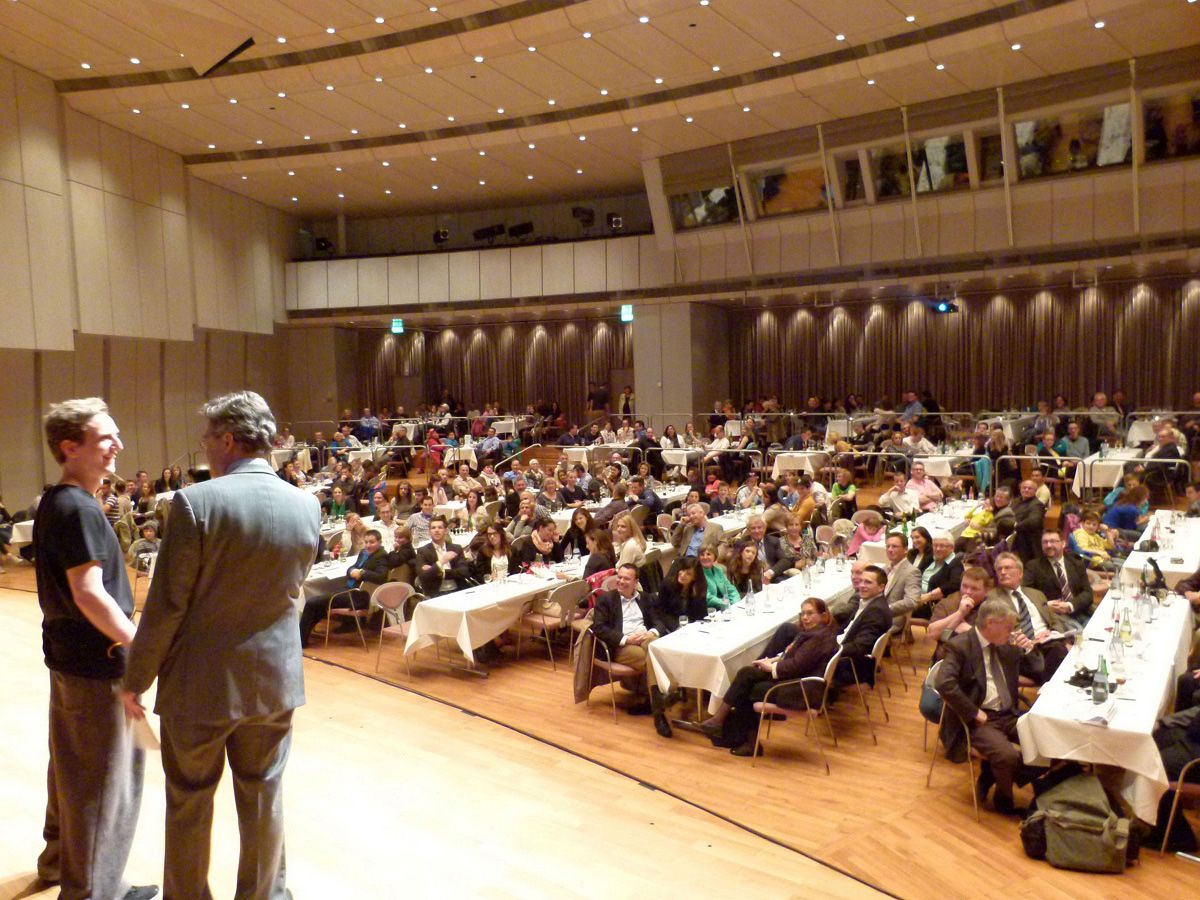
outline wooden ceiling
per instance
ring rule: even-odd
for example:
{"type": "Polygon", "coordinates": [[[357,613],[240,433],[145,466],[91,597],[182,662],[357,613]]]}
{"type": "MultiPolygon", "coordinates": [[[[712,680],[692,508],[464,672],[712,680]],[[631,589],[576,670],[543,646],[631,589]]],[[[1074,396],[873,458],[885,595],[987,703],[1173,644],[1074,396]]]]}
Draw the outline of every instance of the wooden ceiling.
{"type": "Polygon", "coordinates": [[[1200,3],[1178,0],[849,0],[816,3],[793,0],[259,0],[0,0],[0,53],[55,80],[71,107],[185,156],[192,175],[299,216],[381,215],[519,205],[634,191],[642,185],[641,162],[648,158],[1200,44],[1200,3]],[[188,69],[188,53],[226,33],[253,37],[256,45],[236,59],[236,67],[201,79],[188,69]]]}

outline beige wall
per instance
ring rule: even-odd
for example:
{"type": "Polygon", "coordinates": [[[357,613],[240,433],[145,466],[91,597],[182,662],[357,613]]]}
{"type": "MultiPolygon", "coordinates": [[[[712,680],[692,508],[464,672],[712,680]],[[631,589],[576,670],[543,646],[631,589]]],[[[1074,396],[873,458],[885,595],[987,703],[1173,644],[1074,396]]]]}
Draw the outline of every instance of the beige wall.
{"type": "Polygon", "coordinates": [[[180,157],[66,107],[49,81],[0,57],[0,263],[0,362],[7,387],[0,399],[0,425],[8,446],[0,458],[0,488],[10,509],[27,505],[45,479],[57,479],[57,468],[42,445],[39,420],[48,403],[74,396],[101,395],[108,400],[126,443],[118,471],[154,470],[196,446],[196,408],[203,399],[223,391],[248,387],[262,392],[282,419],[286,419],[283,340],[273,335],[284,314],[284,262],[293,256],[295,225],[290,217],[187,176],[180,157]]]}

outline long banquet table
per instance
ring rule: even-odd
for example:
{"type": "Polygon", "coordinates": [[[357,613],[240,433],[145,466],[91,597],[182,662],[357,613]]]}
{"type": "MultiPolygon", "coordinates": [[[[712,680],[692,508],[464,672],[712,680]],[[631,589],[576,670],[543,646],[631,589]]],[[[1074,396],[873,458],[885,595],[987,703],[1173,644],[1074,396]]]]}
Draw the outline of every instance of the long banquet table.
{"type": "Polygon", "coordinates": [[[1174,589],[1177,584],[1200,569],[1200,519],[1183,517],[1168,510],[1157,510],[1148,523],[1138,543],[1154,536],[1156,523],[1160,549],[1152,553],[1137,551],[1130,553],[1121,571],[1121,580],[1129,586],[1139,582],[1144,566],[1148,560],[1153,559],[1162,571],[1168,587],[1174,589]]]}
{"type": "Polygon", "coordinates": [[[1105,457],[1101,458],[1098,453],[1092,454],[1080,461],[1075,469],[1071,490],[1078,496],[1082,496],[1083,491],[1090,488],[1110,489],[1121,482],[1126,464],[1141,457],[1142,451],[1137,448],[1116,448],[1106,451],[1105,457]]]}
{"type": "Polygon", "coordinates": [[[823,451],[784,451],[775,456],[771,473],[772,480],[777,482],[787,471],[797,471],[806,472],[816,477],[824,466],[828,465],[830,460],[830,454],[823,451]]]}
{"type": "Polygon", "coordinates": [[[800,574],[767,588],[771,609],[764,612],[762,594],[757,595],[755,615],[748,615],[744,600],[732,606],[730,620],[694,622],[650,643],[648,653],[658,687],[664,691],[677,687],[703,688],[711,692],[710,710],[715,711],[738,669],[758,658],[776,630],[783,623],[797,618],[804,600],[811,596],[820,597],[830,604],[850,595],[850,564],[845,564],[840,572],[831,564],[807,586],[800,574]]]}
{"type": "Polygon", "coordinates": [[[1100,653],[1110,654],[1114,604],[1127,609],[1133,604],[1129,592],[1118,601],[1111,590],[1098,606],[1078,642],[1041,691],[1031,710],[1017,721],[1021,747],[1025,763],[1045,765],[1051,759],[1066,759],[1116,767],[1116,787],[1140,819],[1154,823],[1159,799],[1169,784],[1152,733],[1158,717],[1165,712],[1173,697],[1175,678],[1185,669],[1190,644],[1192,615],[1188,602],[1173,595],[1168,606],[1158,605],[1150,625],[1135,621],[1133,646],[1122,650],[1126,680],[1106,703],[1094,704],[1088,691],[1066,683],[1079,663],[1094,669],[1100,653]]]}

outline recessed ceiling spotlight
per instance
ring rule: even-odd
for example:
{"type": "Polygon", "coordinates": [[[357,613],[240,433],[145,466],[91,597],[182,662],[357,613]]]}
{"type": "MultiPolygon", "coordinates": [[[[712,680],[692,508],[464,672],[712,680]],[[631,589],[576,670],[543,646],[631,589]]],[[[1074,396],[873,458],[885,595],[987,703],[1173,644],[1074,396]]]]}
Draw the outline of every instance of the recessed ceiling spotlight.
{"type": "Polygon", "coordinates": [[[868,79],[867,82],[868,85],[873,85],[876,83],[875,79],[868,79]]]}
{"type": "Polygon", "coordinates": [[[579,135],[579,140],[582,141],[586,141],[586,135],[579,135]]]}
{"type": "Polygon", "coordinates": [[[1105,26],[1105,22],[1102,20],[1094,22],[1094,27],[1097,29],[1103,29],[1105,26]]]}
{"type": "Polygon", "coordinates": [[[436,163],[438,161],[438,157],[434,156],[430,157],[431,162],[432,162],[436,163]]]}
{"type": "Polygon", "coordinates": [[[685,122],[688,123],[692,123],[695,119],[691,116],[689,116],[685,118],[685,122]]]}
{"type": "Polygon", "coordinates": [[[298,198],[294,196],[290,199],[294,202],[298,202],[298,198]]]}
{"type": "Polygon", "coordinates": [[[332,27],[328,27],[326,30],[327,33],[332,35],[336,33],[336,29],[332,27]]]}
{"type": "Polygon", "coordinates": [[[533,180],[534,178],[535,177],[531,174],[528,174],[527,176],[527,180],[533,180]]]}
{"type": "Polygon", "coordinates": [[[599,93],[603,96],[607,96],[608,94],[608,90],[606,89],[601,89],[599,93]]]}
{"type": "Polygon", "coordinates": [[[484,57],[478,55],[473,58],[476,63],[480,63],[484,62],[484,57]]]}
{"type": "Polygon", "coordinates": [[[643,24],[647,24],[650,20],[648,16],[639,16],[639,22],[643,24]]]}
{"type": "Polygon", "coordinates": [[[377,16],[376,18],[375,16],[375,23],[378,24],[384,24],[385,22],[385,18],[381,16],[377,16]]]}
{"type": "Polygon", "coordinates": [[[453,116],[448,116],[447,118],[449,122],[453,122],[455,121],[455,117],[453,116]]]}
{"type": "Polygon", "coordinates": [[[263,143],[264,142],[260,139],[261,140],[256,140],[256,144],[258,145],[262,145],[263,143]]]}
{"type": "Polygon", "coordinates": [[[340,198],[344,198],[345,197],[344,193],[338,193],[338,197],[340,198]]]}
{"type": "Polygon", "coordinates": [[[82,64],[81,62],[81,68],[87,70],[91,69],[91,65],[87,62],[83,62],[82,64]]]}
{"type": "Polygon", "coordinates": [[[233,104],[237,104],[237,102],[238,102],[236,98],[229,98],[229,103],[233,104]]]}
{"type": "Polygon", "coordinates": [[[216,145],[211,143],[207,145],[208,147],[208,149],[216,149],[216,145]]]}
{"type": "Polygon", "coordinates": [[[334,90],[334,86],[332,85],[326,85],[325,88],[328,91],[332,91],[334,90]]]}
{"type": "Polygon", "coordinates": [[[428,11],[435,13],[438,11],[438,7],[434,6],[430,6],[428,11]]]}
{"type": "Polygon", "coordinates": [[[486,185],[486,181],[484,180],[479,180],[478,184],[482,186],[486,185]]]}
{"type": "Polygon", "coordinates": [[[940,63],[935,66],[936,70],[940,71],[945,69],[945,65],[940,63]]]}
{"type": "Polygon", "coordinates": [[[242,175],[241,178],[241,180],[248,180],[248,176],[244,175],[242,175]]]}
{"type": "Polygon", "coordinates": [[[141,110],[138,108],[134,108],[130,111],[135,114],[140,114],[141,110]]]}
{"type": "Polygon", "coordinates": [[[636,133],[640,130],[639,129],[638,126],[634,126],[631,128],[631,132],[636,133]]]}
{"type": "Polygon", "coordinates": [[[504,114],[506,109],[502,108],[497,108],[496,112],[498,113],[496,114],[504,114]]]}
{"type": "Polygon", "coordinates": [[[835,40],[839,41],[844,41],[845,39],[845,35],[843,34],[839,34],[835,35],[835,40]]]}
{"type": "Polygon", "coordinates": [[[277,38],[277,42],[280,43],[286,43],[287,41],[286,37],[280,36],[278,37],[277,38]]]}
{"type": "Polygon", "coordinates": [[[398,123],[398,127],[401,129],[406,129],[406,123],[398,123]]]}
{"type": "Polygon", "coordinates": [[[351,133],[352,135],[356,135],[359,133],[357,129],[351,129],[351,133]]]}
{"type": "Polygon", "coordinates": [[[439,186],[435,184],[431,186],[432,190],[436,190],[435,191],[439,189],[439,186]]]}
{"type": "Polygon", "coordinates": [[[911,23],[915,22],[916,18],[914,15],[908,15],[905,19],[906,22],[911,23]]]}
{"type": "Polygon", "coordinates": [[[141,61],[140,60],[139,58],[133,57],[131,59],[130,57],[130,62],[135,65],[139,65],[141,61]]]}
{"type": "Polygon", "coordinates": [[[340,172],[342,171],[342,167],[338,166],[334,168],[336,172],[340,172]]]}
{"type": "Polygon", "coordinates": [[[376,76],[375,78],[375,82],[378,83],[382,83],[384,79],[380,76],[376,76]]]}
{"type": "Polygon", "coordinates": [[[432,67],[426,67],[424,70],[426,74],[433,74],[433,70],[434,71],[432,67]]]}
{"type": "Polygon", "coordinates": [[[303,138],[305,140],[311,140],[311,136],[309,135],[304,135],[303,138]]]}
{"type": "Polygon", "coordinates": [[[746,106],[742,108],[743,113],[749,113],[750,111],[750,107],[746,106]]]}
{"type": "Polygon", "coordinates": [[[712,71],[717,72],[721,71],[720,70],[720,66],[719,65],[715,65],[712,67],[712,71]]]}
{"type": "Polygon", "coordinates": [[[537,51],[537,47],[535,46],[528,46],[527,49],[530,52],[535,52],[537,51]]]}
{"type": "Polygon", "coordinates": [[[772,57],[775,58],[780,58],[782,54],[781,53],[780,51],[773,51],[772,53],[772,57]]]}
{"type": "Polygon", "coordinates": [[[556,101],[553,99],[549,99],[548,101],[548,105],[552,105],[550,106],[556,105],[556,101]]]}
{"type": "Polygon", "coordinates": [[[1019,51],[1022,47],[1023,46],[1019,43],[1015,43],[1011,45],[1011,50],[1015,51],[1019,51]]]}
{"type": "Polygon", "coordinates": [[[286,173],[290,176],[294,176],[295,174],[296,173],[292,170],[290,170],[286,173]]]}
{"type": "Polygon", "coordinates": [[[484,156],[486,156],[486,151],[482,150],[478,151],[478,152],[481,157],[484,156]]]}
{"type": "Polygon", "coordinates": [[[385,189],[384,193],[388,195],[389,195],[392,193],[390,189],[385,189]]]}
{"type": "Polygon", "coordinates": [[[708,6],[709,4],[709,0],[700,0],[700,5],[703,6],[708,6]]]}
{"type": "Polygon", "coordinates": [[[287,97],[285,96],[287,96],[285,92],[278,92],[277,94],[278,98],[282,99],[287,97]]]}
{"type": "Polygon", "coordinates": [[[381,165],[385,167],[389,167],[391,162],[387,161],[382,161],[381,165]]]}
{"type": "Polygon", "coordinates": [[[655,79],[655,84],[659,85],[663,84],[664,79],[660,77],[656,78],[655,79]]]}
{"type": "Polygon", "coordinates": [[[589,39],[592,37],[592,33],[586,31],[582,33],[582,37],[585,39],[589,39]]]}
{"type": "Polygon", "coordinates": [[[186,103],[181,103],[181,108],[186,110],[190,108],[190,105],[186,103]]]}
{"type": "Polygon", "coordinates": [[[583,170],[581,169],[577,169],[576,172],[577,175],[581,175],[583,174],[583,170]]]}

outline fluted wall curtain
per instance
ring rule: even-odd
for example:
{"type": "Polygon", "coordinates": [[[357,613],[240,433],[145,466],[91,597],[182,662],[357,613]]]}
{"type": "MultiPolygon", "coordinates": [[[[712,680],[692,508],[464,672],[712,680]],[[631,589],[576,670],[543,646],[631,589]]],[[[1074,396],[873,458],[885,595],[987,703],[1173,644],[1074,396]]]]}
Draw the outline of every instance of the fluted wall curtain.
{"type": "Polygon", "coordinates": [[[1062,288],[959,298],[959,314],[938,315],[922,302],[887,302],[841,307],[748,311],[731,314],[731,387],[735,401],[776,393],[786,405],[799,406],[810,395],[842,396],[851,391],[865,395],[869,402],[885,394],[898,400],[900,392],[929,388],[945,409],[970,410],[1019,407],[1063,393],[1071,406],[1088,403],[1095,390],[1125,389],[1131,404],[1189,408],[1193,392],[1200,389],[1200,279],[1184,283],[1160,281],[1079,289],[1062,288]]]}
{"type": "Polygon", "coordinates": [[[582,420],[588,381],[607,382],[612,369],[633,367],[631,325],[607,320],[576,322],[521,323],[448,328],[397,335],[381,332],[364,332],[359,335],[359,386],[367,406],[394,405],[394,376],[424,376],[424,397],[431,402],[447,389],[471,408],[481,408],[486,402],[497,401],[507,410],[523,410],[526,404],[557,400],[572,420],[582,420]]]}

